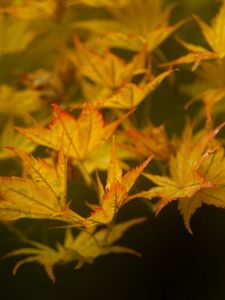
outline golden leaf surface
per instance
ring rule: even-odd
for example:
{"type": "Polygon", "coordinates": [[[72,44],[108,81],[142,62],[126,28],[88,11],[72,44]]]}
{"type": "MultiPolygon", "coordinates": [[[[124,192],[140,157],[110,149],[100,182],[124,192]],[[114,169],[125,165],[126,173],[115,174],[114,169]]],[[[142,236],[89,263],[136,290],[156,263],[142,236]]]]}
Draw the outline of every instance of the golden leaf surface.
{"type": "Polygon", "coordinates": [[[170,176],[164,176],[145,174],[146,177],[158,186],[152,188],[148,191],[141,192],[131,197],[143,197],[150,199],[157,197],[160,199],[158,206],[158,212],[171,201],[178,200],[183,201],[183,199],[192,198],[198,192],[203,190],[204,191],[215,187],[214,183],[208,180],[208,179],[201,170],[202,165],[211,159],[209,158],[215,150],[219,143],[214,140],[215,136],[224,125],[224,124],[209,132],[202,132],[194,136],[193,137],[192,128],[189,123],[185,130],[176,154],[172,156],[169,162],[169,170],[170,176]]]}
{"type": "Polygon", "coordinates": [[[118,7],[123,6],[129,3],[132,0],[67,0],[68,6],[76,4],[82,4],[95,7],[100,7],[104,6],[109,7],[118,7]]]}
{"type": "Polygon", "coordinates": [[[139,131],[134,128],[129,129],[124,133],[121,134],[124,139],[122,142],[122,147],[142,158],[144,157],[148,157],[154,153],[154,159],[168,160],[171,154],[171,147],[169,139],[165,131],[163,126],[157,127],[152,126],[154,125],[148,125],[139,131]]]}
{"type": "Polygon", "coordinates": [[[6,16],[0,12],[0,56],[6,54],[12,54],[17,53],[25,49],[34,38],[37,34],[32,30],[30,29],[29,24],[29,23],[25,21],[23,22],[18,22],[14,18],[10,16],[6,16]]]}
{"type": "Polygon", "coordinates": [[[180,212],[183,217],[185,225],[188,231],[192,233],[190,226],[190,217],[194,214],[196,210],[204,204],[213,205],[220,208],[225,208],[225,201],[224,197],[225,191],[225,162],[224,149],[221,147],[216,150],[216,152],[211,155],[209,159],[204,162],[200,169],[200,171],[204,176],[208,182],[212,183],[212,187],[210,188],[200,190],[192,197],[180,199],[178,203],[178,208],[180,212]]]}
{"type": "Polygon", "coordinates": [[[151,80],[149,81],[145,80],[139,84],[135,84],[130,82],[125,84],[117,91],[110,96],[105,98],[105,99],[100,100],[96,100],[95,103],[101,107],[108,108],[126,109],[126,110],[134,108],[138,106],[146,97],[147,96],[155,90],[163,80],[173,72],[173,70],[169,70],[160,74],[151,80]]]}
{"type": "Polygon", "coordinates": [[[76,262],[76,268],[80,267],[85,263],[92,263],[97,257],[111,253],[126,253],[141,256],[138,252],[127,247],[123,246],[114,245],[115,242],[120,239],[129,228],[143,222],[146,218],[137,218],[132,220],[117,224],[110,228],[106,228],[98,230],[93,226],[90,231],[83,231],[74,237],[71,230],[67,229],[63,245],[57,242],[56,249],[51,248],[38,242],[30,241],[24,241],[33,247],[22,248],[11,252],[4,257],[8,257],[26,255],[27,257],[17,262],[14,268],[13,273],[15,274],[20,266],[26,263],[37,262],[43,266],[47,274],[52,281],[55,282],[55,276],[53,268],[55,264],[66,264],[72,262],[76,262]]]}
{"type": "Polygon", "coordinates": [[[98,181],[99,189],[99,194],[100,206],[96,206],[89,217],[85,219],[85,226],[91,226],[94,224],[107,224],[111,222],[116,215],[118,211],[122,206],[128,202],[128,194],[133,185],[152,158],[152,156],[147,159],[141,164],[135,168],[132,169],[123,174],[120,162],[116,154],[115,145],[115,141],[112,147],[111,162],[107,174],[107,180],[106,185],[104,189],[99,179],[98,181]]]}
{"type": "Polygon", "coordinates": [[[55,115],[48,129],[40,127],[27,129],[18,128],[19,131],[37,144],[43,145],[53,149],[57,149],[61,146],[65,154],[79,161],[85,160],[97,147],[99,145],[110,138],[119,125],[129,113],[121,117],[117,120],[105,126],[102,114],[91,104],[86,104],[80,115],[77,119],[72,115],[64,111],[57,105],[53,105],[53,108],[55,115]]]}
{"type": "Polygon", "coordinates": [[[75,47],[77,51],[77,56],[78,56],[76,64],[79,66],[79,71],[82,75],[98,85],[112,89],[115,89],[120,87],[131,80],[134,75],[140,74],[146,72],[145,65],[146,56],[146,52],[144,48],[138,54],[134,56],[131,62],[127,63],[122,59],[108,51],[102,55],[90,49],[80,42],[78,38],[75,35],[75,47]]]}
{"type": "Polygon", "coordinates": [[[8,13],[9,14],[22,20],[48,19],[53,20],[59,20],[61,17],[66,7],[66,1],[56,0],[24,0],[11,6],[5,7],[0,8],[0,12],[8,13]]]}
{"type": "Polygon", "coordinates": [[[207,43],[211,49],[210,51],[203,47],[190,43],[185,42],[180,39],[177,40],[190,52],[188,54],[177,59],[171,62],[164,64],[164,66],[194,63],[192,70],[196,68],[202,60],[215,59],[221,59],[225,57],[225,33],[224,29],[225,23],[225,1],[223,0],[220,8],[218,14],[212,19],[211,26],[206,23],[197,16],[194,16],[194,18],[200,28],[203,35],[207,43]]]}
{"type": "Polygon", "coordinates": [[[205,107],[206,119],[208,127],[212,126],[212,116],[215,109],[219,113],[223,113],[223,106],[221,102],[222,107],[219,106],[218,103],[225,98],[225,90],[224,86],[225,82],[225,59],[221,59],[219,60],[215,60],[204,62],[202,62],[196,72],[197,78],[195,82],[191,85],[186,85],[183,87],[183,91],[188,94],[192,96],[190,101],[187,106],[187,108],[191,104],[196,101],[202,101],[205,107]]]}
{"type": "Polygon", "coordinates": [[[16,177],[0,177],[0,220],[15,220],[21,218],[34,218],[60,220],[80,226],[83,218],[74,212],[70,210],[66,202],[67,182],[67,169],[66,160],[61,149],[59,152],[56,165],[49,164],[46,160],[39,158],[35,158],[18,149],[12,149],[22,160],[25,169],[28,176],[28,178],[16,177]]]}
{"type": "Polygon", "coordinates": [[[3,127],[1,132],[0,139],[0,160],[2,159],[6,159],[14,157],[16,155],[15,152],[9,151],[8,151],[6,147],[15,147],[30,153],[35,149],[35,145],[32,142],[15,130],[15,127],[13,121],[9,120],[3,127]]]}
{"type": "Polygon", "coordinates": [[[39,92],[30,89],[20,90],[16,90],[6,85],[1,85],[0,88],[0,114],[11,115],[19,115],[25,113],[31,113],[37,111],[42,108],[42,101],[41,101],[39,92]]]}
{"type": "Polygon", "coordinates": [[[101,35],[103,42],[111,47],[126,49],[133,51],[140,51],[145,45],[150,53],[157,48],[164,40],[183,24],[187,20],[183,20],[172,25],[169,25],[169,20],[172,8],[174,7],[170,5],[165,8],[164,9],[162,0],[155,1],[135,0],[131,0],[127,5],[108,9],[112,16],[112,18],[107,20],[107,19],[83,21],[77,22],[74,26],[87,29],[101,35]]]}

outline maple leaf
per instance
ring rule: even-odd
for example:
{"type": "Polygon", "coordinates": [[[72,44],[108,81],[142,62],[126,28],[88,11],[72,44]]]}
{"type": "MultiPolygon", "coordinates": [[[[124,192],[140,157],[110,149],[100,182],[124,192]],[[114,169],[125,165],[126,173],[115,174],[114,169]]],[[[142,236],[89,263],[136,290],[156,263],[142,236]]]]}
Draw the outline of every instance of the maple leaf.
{"type": "Polygon", "coordinates": [[[89,49],[83,44],[79,40],[75,35],[75,47],[77,51],[78,58],[76,63],[79,67],[81,74],[93,82],[101,86],[107,87],[110,89],[115,89],[123,85],[131,80],[134,75],[140,74],[146,72],[145,66],[146,54],[145,48],[142,49],[142,51],[133,57],[132,61],[127,64],[122,59],[108,51],[102,55],[101,55],[96,52],[89,49]]]}
{"type": "Polygon", "coordinates": [[[112,15],[113,19],[92,20],[76,22],[75,27],[81,27],[95,32],[102,35],[102,41],[110,47],[122,48],[134,51],[138,51],[146,46],[149,52],[154,50],[170,35],[183,24],[187,20],[183,20],[173,25],[169,25],[170,14],[173,6],[169,6],[163,10],[162,6],[163,0],[154,1],[134,0],[128,3],[128,5],[114,8],[112,7],[108,8],[109,13],[112,15]]]}
{"type": "Polygon", "coordinates": [[[127,130],[121,134],[124,139],[122,141],[122,147],[128,150],[132,153],[134,153],[139,157],[148,157],[154,153],[154,159],[168,160],[171,154],[171,146],[167,135],[165,131],[163,126],[158,127],[154,127],[154,126],[150,124],[145,127],[139,131],[133,128],[127,130]]]}
{"type": "Polygon", "coordinates": [[[225,43],[225,34],[224,30],[225,22],[225,1],[223,0],[221,6],[217,15],[213,18],[211,26],[210,26],[203,21],[197,16],[194,16],[194,18],[200,28],[205,39],[211,49],[211,52],[203,47],[189,43],[187,43],[178,38],[178,40],[190,53],[169,63],[163,64],[164,66],[181,64],[186,63],[194,63],[193,70],[198,66],[201,60],[210,59],[221,59],[225,57],[225,53],[224,49],[225,43]]]}
{"type": "Polygon", "coordinates": [[[148,95],[156,89],[165,77],[169,76],[173,71],[174,70],[169,70],[160,74],[151,80],[149,81],[145,80],[139,84],[129,83],[128,83],[123,86],[116,92],[102,100],[95,100],[94,103],[95,103],[101,107],[107,108],[130,109],[131,109],[139,105],[145,98],[148,95]]]}
{"type": "Polygon", "coordinates": [[[204,22],[197,16],[195,16],[195,19],[201,30],[203,34],[205,39],[213,51],[217,54],[218,58],[223,58],[225,55],[224,47],[225,43],[225,34],[223,29],[225,24],[225,1],[223,1],[220,8],[218,13],[217,14],[214,18],[211,26],[208,25],[204,22]]]}
{"type": "MultiPolygon", "coordinates": [[[[146,51],[145,47],[136,55],[133,58],[129,63],[125,63],[125,61],[108,51],[102,55],[90,50],[81,43],[77,37],[75,37],[75,44],[78,54],[77,59],[73,59],[75,63],[79,68],[81,75],[81,84],[84,94],[88,99],[90,98],[92,103],[99,107],[109,108],[130,109],[141,103],[147,95],[154,91],[165,78],[171,74],[172,70],[169,70],[160,74],[156,77],[149,73],[145,66],[146,56],[146,51]],[[141,82],[137,84],[131,83],[132,77],[138,74],[141,74],[145,72],[145,75],[141,82]]],[[[74,104],[75,107],[83,104],[74,104]]]]}
{"type": "Polygon", "coordinates": [[[141,223],[146,220],[145,217],[140,217],[124,222],[113,225],[111,228],[105,228],[98,230],[95,226],[88,230],[83,231],[74,239],[72,235],[71,236],[71,231],[67,231],[67,234],[64,243],[64,247],[76,250],[79,254],[80,258],[76,267],[77,268],[82,267],[83,263],[87,262],[92,263],[94,259],[101,255],[112,253],[128,253],[140,256],[138,252],[129,248],[122,246],[112,245],[118,240],[119,240],[128,229],[133,226],[141,223]]]}
{"type": "Polygon", "coordinates": [[[138,197],[143,197],[150,199],[157,197],[160,199],[157,210],[158,212],[166,205],[170,202],[173,201],[185,198],[191,198],[199,191],[207,189],[214,188],[214,183],[209,181],[208,180],[201,171],[201,167],[205,161],[209,159],[211,154],[215,151],[217,144],[214,137],[225,124],[224,123],[209,132],[203,132],[193,136],[192,127],[188,124],[181,140],[180,145],[174,156],[171,156],[169,163],[169,168],[170,176],[164,176],[145,174],[146,177],[158,186],[152,188],[148,191],[141,192],[130,197],[130,199],[138,197]]]}
{"type": "Polygon", "coordinates": [[[55,282],[55,277],[53,269],[54,265],[59,264],[65,264],[73,262],[77,262],[76,268],[80,268],[85,263],[92,263],[97,257],[111,253],[127,253],[140,256],[140,254],[134,250],[123,246],[114,245],[114,243],[122,237],[125,232],[131,227],[144,221],[146,218],[137,218],[132,220],[120,223],[115,225],[111,228],[106,228],[98,230],[93,226],[90,230],[81,231],[75,238],[70,229],[67,229],[65,236],[64,242],[63,244],[57,243],[56,249],[51,248],[38,242],[28,240],[24,241],[33,247],[22,248],[11,252],[5,256],[5,258],[15,256],[27,255],[27,257],[17,262],[13,270],[13,274],[16,274],[19,267],[26,263],[37,262],[43,266],[47,274],[52,281],[55,282]]]}
{"type": "Polygon", "coordinates": [[[52,281],[55,282],[55,276],[53,270],[53,266],[60,261],[62,257],[61,253],[57,252],[56,250],[45,245],[41,243],[30,240],[26,242],[32,246],[32,247],[21,248],[11,252],[5,256],[5,258],[13,256],[29,255],[24,259],[20,260],[15,266],[13,270],[13,274],[17,274],[16,273],[20,266],[21,266],[26,263],[38,262],[39,263],[43,266],[47,274],[52,281]]]}
{"type": "MultiPolygon", "coordinates": [[[[20,132],[33,141],[38,144],[46,146],[56,150],[60,147],[62,147],[64,153],[74,159],[75,163],[83,170],[85,160],[95,151],[97,147],[109,139],[119,125],[132,111],[129,112],[110,124],[104,125],[103,115],[91,104],[86,104],[78,119],[77,119],[72,115],[62,110],[56,103],[53,107],[55,115],[48,129],[41,127],[25,129],[21,128],[17,128],[20,132]]],[[[88,181],[88,178],[84,178],[88,181]]],[[[83,173],[84,177],[85,173],[83,173]]]]}
{"type": "Polygon", "coordinates": [[[21,218],[35,218],[59,220],[74,224],[80,226],[82,221],[82,217],[70,210],[66,202],[67,182],[67,171],[66,160],[61,149],[58,153],[58,160],[56,166],[49,163],[45,160],[40,158],[36,158],[20,150],[13,148],[11,148],[22,160],[24,167],[29,178],[13,177],[0,177],[0,219],[9,221],[21,218]]]}
{"type": "MultiPolygon", "coordinates": [[[[212,123],[212,115],[215,105],[219,102],[224,99],[225,95],[225,90],[224,86],[225,80],[225,58],[220,60],[214,60],[210,62],[203,62],[199,67],[196,73],[197,75],[197,80],[191,85],[193,86],[188,85],[183,87],[182,89],[184,92],[192,95],[192,98],[188,104],[187,107],[191,104],[196,101],[201,101],[204,103],[205,109],[207,126],[210,127],[212,123]]],[[[218,112],[222,112],[218,106],[218,112]]]]}
{"type": "Polygon", "coordinates": [[[169,62],[160,64],[161,67],[165,67],[178,65],[185,64],[189,64],[193,63],[192,69],[190,70],[195,71],[202,61],[208,60],[211,59],[215,59],[216,57],[215,53],[204,48],[198,45],[191,44],[184,41],[180,38],[176,38],[179,43],[187,50],[189,51],[189,53],[174,60],[169,62]]]}
{"type": "Polygon", "coordinates": [[[130,170],[123,174],[121,167],[121,163],[116,154],[115,145],[115,140],[112,147],[111,162],[108,169],[107,176],[107,180],[106,185],[104,189],[100,180],[98,179],[99,192],[99,196],[100,206],[94,206],[94,209],[89,217],[85,220],[84,224],[88,227],[94,224],[107,224],[111,222],[116,215],[118,211],[124,204],[128,202],[128,193],[134,184],[135,182],[152,158],[152,156],[147,159],[141,164],[137,167],[130,170]]]}
{"type": "Polygon", "coordinates": [[[213,205],[220,208],[225,208],[225,201],[224,197],[225,191],[225,163],[224,148],[220,147],[204,162],[200,168],[200,171],[203,175],[206,180],[212,184],[212,188],[202,189],[200,190],[192,197],[181,199],[178,202],[178,207],[184,220],[185,225],[188,231],[192,233],[190,226],[190,217],[194,214],[196,210],[204,204],[213,205]]]}

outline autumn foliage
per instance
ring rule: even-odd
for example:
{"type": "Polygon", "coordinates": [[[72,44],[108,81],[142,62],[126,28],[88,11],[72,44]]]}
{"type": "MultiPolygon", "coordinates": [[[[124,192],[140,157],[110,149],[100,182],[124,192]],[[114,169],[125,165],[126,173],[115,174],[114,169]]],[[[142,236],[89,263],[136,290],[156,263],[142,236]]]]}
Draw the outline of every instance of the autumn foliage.
{"type": "MultiPolygon", "coordinates": [[[[121,246],[117,242],[130,227],[145,221],[145,217],[131,215],[121,221],[120,212],[130,202],[137,206],[144,201],[147,211],[150,207],[155,215],[175,200],[186,228],[192,234],[191,217],[202,204],[225,208],[225,164],[224,141],[217,136],[223,131],[224,120],[225,76],[225,0],[220,6],[211,23],[206,22],[196,15],[171,22],[171,15],[176,8],[174,4],[148,0],[25,0],[18,1],[10,0],[0,5],[0,103],[1,127],[0,144],[0,162],[10,161],[10,167],[1,169],[0,184],[0,219],[26,246],[9,252],[5,257],[24,256],[18,260],[13,272],[25,263],[38,262],[43,266],[51,280],[55,282],[54,265],[73,262],[77,269],[85,263],[92,263],[98,256],[110,253],[126,253],[141,256],[138,252],[126,246],[121,246]],[[183,123],[181,132],[169,131],[166,121],[156,126],[149,116],[156,112],[148,105],[159,89],[173,89],[176,83],[176,76],[184,70],[194,76],[194,81],[179,87],[183,96],[189,99],[183,106],[183,123]],[[25,218],[41,223],[48,219],[47,226],[64,233],[63,241],[55,240],[55,247],[33,240],[31,235],[21,232],[18,221],[25,218]],[[196,22],[203,39],[198,44],[182,36],[182,29],[191,22],[196,22]],[[184,49],[183,55],[169,59],[162,43],[172,41],[184,49]],[[79,199],[73,191],[78,184],[92,192],[92,199],[79,199]],[[188,109],[200,101],[193,115],[188,109]],[[78,202],[87,207],[84,211],[77,209],[78,202]],[[92,11],[100,13],[98,19],[92,11]]],[[[168,107],[173,99],[167,99],[168,107]]]]}

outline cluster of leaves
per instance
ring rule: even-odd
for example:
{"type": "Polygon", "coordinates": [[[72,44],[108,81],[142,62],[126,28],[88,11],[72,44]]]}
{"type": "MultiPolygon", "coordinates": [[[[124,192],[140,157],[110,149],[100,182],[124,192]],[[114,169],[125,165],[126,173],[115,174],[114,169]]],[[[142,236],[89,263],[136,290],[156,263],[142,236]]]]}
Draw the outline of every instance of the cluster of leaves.
{"type": "Polygon", "coordinates": [[[170,202],[176,200],[187,230],[191,233],[190,218],[203,203],[225,208],[225,159],[223,143],[215,137],[225,124],[221,122],[215,125],[224,111],[225,37],[224,25],[225,19],[225,0],[221,5],[210,26],[198,17],[194,17],[209,47],[196,45],[177,36],[177,40],[189,53],[171,61],[165,60],[166,54],[161,44],[179,29],[192,19],[183,19],[171,24],[170,16],[175,7],[162,1],[140,0],[11,0],[0,2],[0,67],[2,71],[0,75],[0,113],[1,117],[0,161],[11,161],[13,167],[7,171],[3,169],[0,178],[0,220],[18,234],[19,219],[47,219],[54,224],[66,227],[64,242],[57,241],[55,249],[22,235],[22,241],[30,246],[10,252],[6,257],[23,255],[27,257],[17,263],[14,272],[24,263],[36,261],[43,265],[49,277],[54,281],[53,265],[77,262],[77,267],[81,267],[85,262],[90,263],[97,257],[111,252],[118,253],[122,252],[139,255],[136,251],[123,246],[113,245],[130,227],[142,222],[142,217],[118,223],[117,218],[121,207],[137,197],[136,206],[141,199],[154,200],[152,210],[157,213],[170,202]],[[140,121],[143,109],[147,111],[155,90],[160,88],[164,79],[168,77],[174,79],[174,66],[188,64],[195,77],[194,83],[180,87],[181,92],[191,94],[192,99],[188,105],[197,99],[205,103],[198,110],[193,120],[187,120],[181,135],[169,134],[164,125],[155,126],[149,117],[140,121]],[[73,207],[74,199],[69,199],[72,186],[81,183],[95,195],[99,201],[93,205],[93,199],[85,199],[90,213],[82,213],[73,207]],[[146,189],[132,188],[141,174],[151,182],[146,189]],[[76,237],[70,228],[75,228],[80,231],[76,237]],[[151,160],[155,169],[150,171],[148,165],[151,160]],[[133,160],[137,166],[132,168],[133,160]],[[21,161],[18,168],[18,156],[21,161]],[[94,17],[98,11],[99,17],[94,17]]]}

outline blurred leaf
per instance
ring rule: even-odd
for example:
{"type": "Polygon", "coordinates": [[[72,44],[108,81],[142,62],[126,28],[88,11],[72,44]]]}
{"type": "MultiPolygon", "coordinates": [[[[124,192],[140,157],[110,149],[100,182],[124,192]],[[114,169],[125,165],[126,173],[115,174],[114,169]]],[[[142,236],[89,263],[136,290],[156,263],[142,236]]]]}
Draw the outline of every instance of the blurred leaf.
{"type": "Polygon", "coordinates": [[[93,227],[90,231],[83,231],[75,237],[69,229],[66,231],[64,243],[62,244],[58,243],[56,250],[37,242],[26,240],[28,241],[24,241],[33,247],[22,248],[11,252],[4,257],[20,256],[23,255],[29,256],[24,259],[18,261],[14,268],[13,272],[15,275],[19,267],[26,263],[37,262],[43,266],[47,274],[52,281],[55,282],[55,277],[53,269],[54,265],[59,264],[64,264],[72,262],[76,262],[77,264],[76,268],[80,268],[85,263],[92,263],[97,257],[111,253],[127,253],[139,256],[139,253],[129,248],[122,246],[114,246],[113,244],[122,237],[125,232],[131,227],[144,221],[146,218],[138,218],[118,224],[110,228],[97,230],[93,227]]]}
{"type": "Polygon", "coordinates": [[[11,15],[23,20],[45,19],[60,20],[66,7],[66,1],[56,0],[23,0],[13,6],[4,7],[0,8],[0,12],[11,14],[11,15]]]}
{"type": "Polygon", "coordinates": [[[37,111],[41,109],[43,105],[38,91],[30,90],[31,89],[20,90],[16,90],[7,85],[4,85],[0,86],[0,114],[11,115],[11,116],[16,115],[20,115],[26,113],[31,113],[37,111]]]}
{"type": "Polygon", "coordinates": [[[113,7],[108,9],[112,16],[112,19],[98,20],[91,20],[78,22],[73,26],[83,28],[102,34],[102,42],[105,43],[111,47],[121,48],[134,51],[138,51],[145,46],[147,47],[148,51],[152,52],[154,50],[170,35],[183,24],[187,20],[183,20],[173,25],[169,25],[170,14],[173,6],[168,6],[167,8],[163,8],[163,0],[154,1],[138,0],[134,0],[129,2],[126,6],[114,8],[113,7]]]}
{"type": "Polygon", "coordinates": [[[21,51],[25,49],[28,45],[34,38],[37,34],[36,35],[35,31],[30,29],[29,22],[25,21],[22,21],[18,22],[15,18],[8,16],[6,16],[0,13],[0,56],[6,54],[13,54],[21,51]]]}
{"type": "Polygon", "coordinates": [[[131,0],[67,0],[68,4],[68,6],[76,4],[82,4],[97,7],[105,6],[114,7],[118,7],[123,6],[128,4],[131,0]]]}
{"type": "Polygon", "coordinates": [[[152,125],[148,125],[140,131],[134,128],[128,129],[123,135],[124,139],[122,142],[122,146],[126,149],[136,154],[141,157],[148,157],[154,153],[154,159],[168,160],[171,154],[171,145],[168,137],[163,127],[164,126],[156,127],[152,125]]]}
{"type": "Polygon", "coordinates": [[[179,40],[181,43],[189,52],[188,54],[169,63],[164,64],[165,66],[170,65],[176,65],[186,63],[194,63],[193,70],[198,66],[201,60],[210,59],[222,59],[225,55],[225,49],[224,51],[225,43],[225,33],[224,29],[225,23],[225,1],[223,0],[219,11],[212,21],[210,26],[199,18],[198,16],[194,16],[194,18],[200,28],[205,39],[208,44],[213,51],[209,51],[203,47],[199,46],[179,40]]]}
{"type": "Polygon", "coordinates": [[[77,37],[75,37],[75,45],[77,52],[78,57],[77,62],[77,67],[79,67],[79,72],[84,76],[93,82],[101,86],[105,86],[111,89],[115,89],[130,81],[133,76],[146,72],[145,65],[146,57],[145,48],[133,57],[132,61],[127,64],[122,59],[108,51],[102,55],[100,55],[96,52],[92,51],[86,47],[81,43],[77,37]]]}
{"type": "Polygon", "coordinates": [[[3,128],[2,131],[0,138],[0,159],[6,159],[14,157],[16,154],[13,152],[5,148],[8,147],[15,147],[27,152],[27,153],[31,153],[36,147],[36,145],[30,141],[18,132],[15,129],[15,127],[12,121],[8,121],[3,128]]]}

